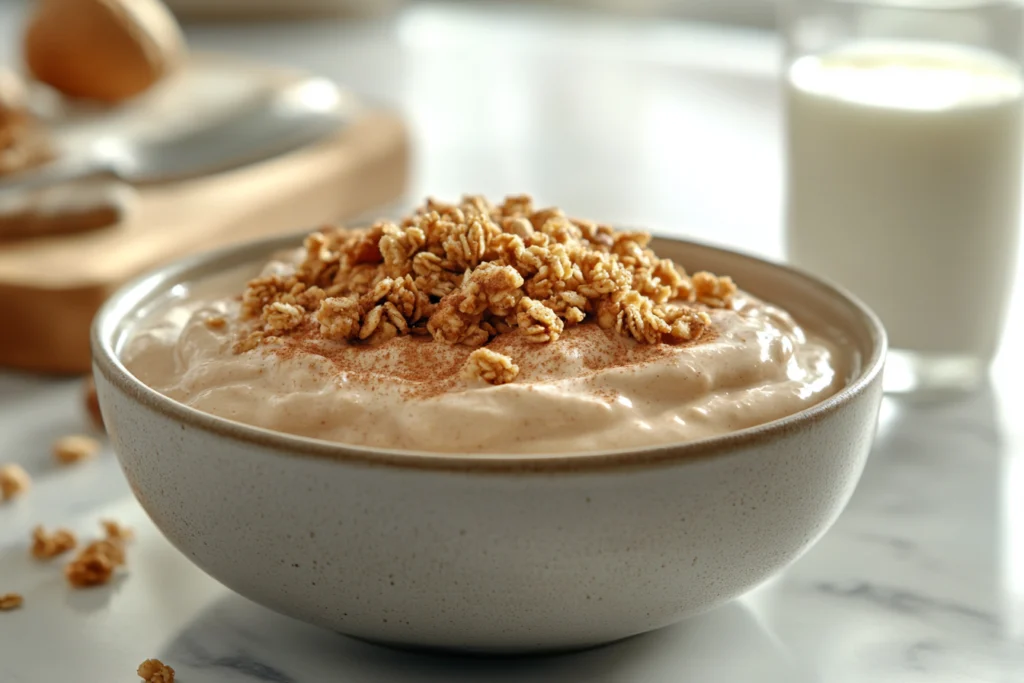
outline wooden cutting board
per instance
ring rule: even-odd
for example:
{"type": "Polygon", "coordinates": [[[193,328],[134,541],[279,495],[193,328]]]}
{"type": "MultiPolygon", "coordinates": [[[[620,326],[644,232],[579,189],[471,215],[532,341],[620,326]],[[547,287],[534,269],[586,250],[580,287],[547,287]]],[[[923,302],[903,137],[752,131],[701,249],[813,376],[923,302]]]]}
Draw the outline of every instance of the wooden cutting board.
{"type": "Polygon", "coordinates": [[[400,116],[385,110],[357,107],[351,124],[330,140],[268,161],[213,176],[140,188],[122,220],[110,226],[90,231],[0,243],[0,300],[4,309],[0,322],[0,366],[55,373],[82,373],[90,371],[89,328],[93,316],[105,298],[123,282],[168,260],[230,243],[353,217],[398,199],[404,190],[408,164],[407,134],[400,116]]]}

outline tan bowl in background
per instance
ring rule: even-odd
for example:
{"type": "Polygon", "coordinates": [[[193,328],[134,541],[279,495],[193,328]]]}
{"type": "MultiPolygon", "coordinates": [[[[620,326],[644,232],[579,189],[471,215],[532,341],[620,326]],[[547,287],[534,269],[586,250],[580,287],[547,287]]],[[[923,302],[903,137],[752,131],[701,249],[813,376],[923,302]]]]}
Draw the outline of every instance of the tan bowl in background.
{"type": "Polygon", "coordinates": [[[754,428],[691,443],[618,452],[540,455],[443,455],[351,447],[272,432],[211,416],[164,397],[133,378],[117,356],[142,314],[173,287],[250,263],[254,274],[273,251],[300,243],[294,235],[240,246],[178,262],[124,287],[107,302],[95,320],[92,336],[95,374],[103,418],[128,481],[144,509],[170,541],[204,571],[242,595],[279,612],[350,635],[391,644],[491,652],[562,650],[604,643],[661,627],[728,601],[765,581],[804,553],[834,522],[857,484],[873,438],[881,399],[885,333],[874,315],[844,293],[796,271],[739,254],[681,241],[655,240],[654,249],[688,268],[731,274],[752,293],[789,309],[799,321],[834,340],[853,359],[850,381],[844,390],[809,410],[754,428]]]}

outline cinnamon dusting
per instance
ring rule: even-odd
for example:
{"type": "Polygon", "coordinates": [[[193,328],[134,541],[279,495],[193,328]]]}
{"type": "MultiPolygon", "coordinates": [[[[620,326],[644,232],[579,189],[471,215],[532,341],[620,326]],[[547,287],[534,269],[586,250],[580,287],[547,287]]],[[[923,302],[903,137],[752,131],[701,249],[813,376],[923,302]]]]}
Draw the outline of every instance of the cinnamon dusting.
{"type": "MultiPolygon", "coordinates": [[[[481,197],[467,196],[456,206],[431,200],[399,223],[381,221],[366,229],[327,228],[306,236],[304,258],[291,275],[274,274],[250,280],[242,297],[241,317],[251,323],[233,348],[237,354],[287,338],[298,341],[302,351],[331,355],[325,341],[379,346],[399,336],[419,335],[445,344],[476,348],[513,336],[533,344],[556,342],[568,329],[589,321],[644,345],[677,344],[700,340],[712,323],[705,309],[730,307],[737,288],[730,278],[701,272],[691,277],[672,260],[660,258],[647,246],[651,237],[647,233],[616,231],[609,226],[567,217],[558,208],[536,209],[528,196],[512,196],[496,207],[481,197]]],[[[500,370],[491,356],[465,353],[466,371],[494,383],[509,381],[509,369],[500,370]],[[477,367],[486,357],[487,370],[477,367]]],[[[277,353],[294,353],[282,344],[277,353]]]]}

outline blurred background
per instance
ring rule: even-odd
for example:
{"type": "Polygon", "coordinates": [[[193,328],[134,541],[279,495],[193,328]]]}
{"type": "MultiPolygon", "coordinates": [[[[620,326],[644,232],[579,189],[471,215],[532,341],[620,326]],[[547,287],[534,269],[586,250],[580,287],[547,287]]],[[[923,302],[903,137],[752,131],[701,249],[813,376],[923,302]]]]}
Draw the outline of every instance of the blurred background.
{"type": "MultiPolygon", "coordinates": [[[[449,201],[465,194],[531,194],[540,205],[558,205],[571,215],[702,241],[783,260],[783,41],[776,14],[797,0],[163,0],[0,0],[0,66],[24,81],[39,137],[53,136],[58,163],[103,151],[138,161],[124,146],[153,135],[165,144],[146,158],[160,164],[191,156],[211,157],[224,145],[248,149],[290,134],[289,128],[264,135],[247,117],[269,93],[279,97],[289,83],[318,78],[339,88],[337,112],[345,120],[339,131],[229,168],[198,168],[180,176],[122,183],[20,207],[23,240],[4,241],[5,205],[10,216],[12,174],[0,181],[0,297],[30,302],[14,317],[33,334],[0,334],[0,364],[38,370],[87,371],[87,324],[104,297],[127,278],[181,255],[275,232],[299,231],[327,221],[360,221],[406,210],[430,196],[449,201]],[[97,202],[107,220],[91,226],[40,228],[60,212],[87,215],[97,202]],[[57,306],[62,315],[41,317],[32,311],[57,306]],[[214,127],[185,145],[188,131],[214,127]]],[[[21,136],[23,157],[32,149],[32,136],[21,136]]]]}
{"type": "MultiPolygon", "coordinates": [[[[553,0],[546,2],[475,0],[451,2],[380,0],[171,0],[167,3],[181,20],[192,51],[233,52],[262,62],[302,68],[331,78],[365,98],[401,111],[410,130],[413,154],[408,195],[529,192],[550,203],[605,220],[645,224],[655,230],[674,230],[723,242],[747,241],[749,223],[772,224],[778,215],[775,94],[776,44],[771,36],[775,7],[771,0],[553,0]],[[736,187],[745,189],[744,201],[736,201],[736,187]]],[[[18,64],[18,36],[29,2],[0,0],[0,48],[6,64],[18,64]]],[[[777,254],[776,240],[765,237],[746,247],[777,254]]]]}
{"type": "MultiPolygon", "coordinates": [[[[62,288],[66,293],[46,305],[78,304],[58,327],[22,314],[36,336],[0,339],[1,364],[36,369],[87,370],[87,323],[98,304],[123,278],[185,253],[276,231],[296,231],[326,220],[373,216],[410,207],[428,195],[447,200],[478,192],[497,200],[507,194],[530,193],[542,204],[559,205],[571,214],[734,247],[781,258],[779,42],[773,31],[776,6],[771,0],[465,0],[458,2],[375,0],[171,0],[165,3],[180,24],[188,59],[170,58],[174,43],[161,21],[136,17],[146,30],[127,30],[99,17],[95,7],[122,6],[121,18],[159,4],[153,0],[0,0],[0,66],[21,75],[45,124],[69,141],[69,158],[100,138],[131,137],[135,130],[173,138],[183,121],[191,125],[213,106],[277,70],[332,80],[360,110],[337,141],[238,171],[138,189],[135,204],[113,201],[114,226],[61,238],[40,235],[36,218],[25,219],[30,239],[3,243],[3,195],[0,191],[0,295],[34,303],[62,288]],[[66,83],[74,65],[103,77],[90,83],[115,83],[112,74],[141,59],[155,83],[144,92],[112,103],[68,95],[66,83]],[[162,43],[127,46],[148,33],[164,35],[162,43]],[[39,272],[75,273],[61,278],[40,280],[39,272]],[[96,287],[96,270],[112,273],[96,287]],[[75,359],[54,367],[50,358],[75,359]],[[227,68],[212,56],[234,59],[227,68]]],[[[81,203],[97,202],[95,194],[76,198],[81,203]]]]}

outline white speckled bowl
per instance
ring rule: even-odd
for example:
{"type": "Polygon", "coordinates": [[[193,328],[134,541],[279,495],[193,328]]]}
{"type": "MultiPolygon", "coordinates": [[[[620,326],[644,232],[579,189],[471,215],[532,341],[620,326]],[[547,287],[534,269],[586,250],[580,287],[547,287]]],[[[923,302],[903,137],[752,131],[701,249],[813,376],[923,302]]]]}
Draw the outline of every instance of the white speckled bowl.
{"type": "Polygon", "coordinates": [[[731,599],[760,584],[804,553],[833,523],[855,488],[873,439],[882,392],[881,376],[886,340],[878,318],[844,293],[796,271],[735,253],[680,241],[656,240],[654,249],[689,268],[729,273],[749,291],[788,308],[801,322],[835,340],[856,359],[847,388],[815,407],[767,425],[689,444],[577,455],[457,456],[349,447],[267,431],[201,413],[158,394],[129,374],[117,355],[145,310],[175,286],[251,262],[254,271],[273,251],[299,243],[292,236],[237,247],[174,264],[126,286],[108,301],[94,322],[92,342],[97,387],[104,420],[126,476],[138,500],[169,540],[206,572],[240,594],[279,612],[356,637],[395,644],[489,652],[560,650],[595,645],[662,627],[731,599]]]}

